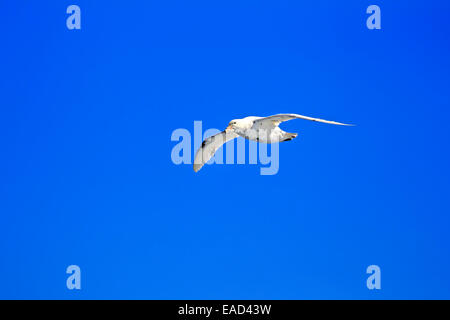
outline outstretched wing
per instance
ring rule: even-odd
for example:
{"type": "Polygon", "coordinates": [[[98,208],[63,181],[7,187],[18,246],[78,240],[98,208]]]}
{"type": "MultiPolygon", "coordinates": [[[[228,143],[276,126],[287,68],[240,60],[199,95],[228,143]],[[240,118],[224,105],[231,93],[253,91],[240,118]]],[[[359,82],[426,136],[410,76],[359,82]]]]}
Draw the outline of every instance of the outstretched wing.
{"type": "Polygon", "coordinates": [[[346,124],[338,122],[332,121],[316,118],[295,114],[279,114],[271,116],[270,116],[258,119],[254,123],[265,127],[269,125],[271,123],[274,127],[278,126],[282,122],[294,119],[302,119],[319,122],[331,124],[340,125],[351,126],[350,124],[346,124]]]}
{"type": "Polygon", "coordinates": [[[203,166],[215,153],[223,144],[239,136],[231,131],[225,130],[204,140],[201,146],[197,151],[194,159],[194,163],[193,167],[195,172],[199,171],[203,166]]]}

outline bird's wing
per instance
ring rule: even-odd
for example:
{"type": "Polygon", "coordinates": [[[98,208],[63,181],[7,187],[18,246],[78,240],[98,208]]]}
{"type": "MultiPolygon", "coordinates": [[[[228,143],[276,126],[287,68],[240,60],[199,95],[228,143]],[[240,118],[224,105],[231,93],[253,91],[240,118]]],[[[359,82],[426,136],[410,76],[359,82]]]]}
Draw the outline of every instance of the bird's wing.
{"type": "Polygon", "coordinates": [[[215,153],[223,144],[239,136],[231,131],[225,130],[204,140],[201,146],[197,151],[194,160],[194,165],[193,167],[195,172],[199,171],[203,166],[215,153]]]}
{"type": "Polygon", "coordinates": [[[316,118],[295,114],[276,114],[278,115],[274,115],[255,120],[255,123],[261,122],[261,124],[264,123],[264,124],[272,122],[274,126],[278,126],[282,122],[294,119],[303,119],[313,121],[326,123],[331,124],[340,125],[351,126],[350,124],[346,124],[338,122],[332,121],[316,118]]]}

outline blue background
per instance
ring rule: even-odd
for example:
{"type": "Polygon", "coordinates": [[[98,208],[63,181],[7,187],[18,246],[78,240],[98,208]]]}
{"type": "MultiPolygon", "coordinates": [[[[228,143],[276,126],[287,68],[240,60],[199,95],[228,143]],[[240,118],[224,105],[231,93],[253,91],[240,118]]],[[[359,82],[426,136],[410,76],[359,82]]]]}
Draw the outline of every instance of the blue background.
{"type": "Polygon", "coordinates": [[[125,299],[343,299],[450,298],[450,209],[449,126],[450,86],[449,1],[236,1],[86,1],[0,1],[0,9],[0,280],[0,298],[125,299]],[[192,130],[194,120],[203,120],[203,128],[224,128],[231,119],[252,115],[263,116],[286,112],[357,124],[357,127],[342,127],[296,120],[281,125],[289,132],[299,132],[299,138],[280,145],[280,170],[276,176],[260,176],[260,165],[211,165],[194,174],[191,165],[173,165],[169,154],[176,143],[169,138],[177,127],[192,130]],[[66,288],[66,267],[72,264],[81,266],[83,289],[71,291],[66,288]],[[81,6],[82,30],[66,29],[66,7],[72,3],[81,6]],[[366,29],[366,8],[373,3],[381,6],[382,30],[366,29]],[[366,289],[366,268],[373,263],[381,267],[381,291],[366,289]]]}

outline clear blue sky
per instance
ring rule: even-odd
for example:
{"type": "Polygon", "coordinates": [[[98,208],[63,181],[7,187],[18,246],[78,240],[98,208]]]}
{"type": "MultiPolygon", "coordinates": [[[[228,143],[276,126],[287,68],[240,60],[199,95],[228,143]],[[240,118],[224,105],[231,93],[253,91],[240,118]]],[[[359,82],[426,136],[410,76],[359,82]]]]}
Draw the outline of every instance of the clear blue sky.
{"type": "Polygon", "coordinates": [[[187,299],[450,298],[449,169],[450,63],[450,1],[180,1],[10,1],[0,1],[0,251],[0,298],[107,298],[187,299]],[[176,128],[192,129],[194,120],[202,120],[204,128],[224,128],[229,120],[250,115],[264,116],[283,112],[296,113],[357,124],[350,128],[294,120],[283,125],[288,132],[299,132],[298,138],[280,145],[280,171],[275,176],[260,176],[259,165],[212,165],[195,174],[190,165],[174,165],[169,157],[174,144],[169,138],[176,128]],[[82,291],[69,291],[66,287],[66,267],[72,264],[81,266],[82,291]],[[380,292],[366,289],[366,267],[372,264],[380,265],[382,276],[380,292]],[[72,3],[81,6],[82,30],[66,29],[66,7],[72,3]],[[365,21],[370,3],[381,7],[382,30],[367,30],[365,21]]]}

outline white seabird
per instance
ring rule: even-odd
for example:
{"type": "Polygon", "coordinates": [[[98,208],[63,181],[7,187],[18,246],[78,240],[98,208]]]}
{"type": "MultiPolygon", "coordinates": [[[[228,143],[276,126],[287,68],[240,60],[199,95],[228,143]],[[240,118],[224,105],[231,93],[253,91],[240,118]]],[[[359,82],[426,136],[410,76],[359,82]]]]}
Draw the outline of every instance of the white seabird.
{"type": "Polygon", "coordinates": [[[279,128],[279,124],[285,121],[296,119],[303,119],[331,124],[349,126],[349,124],[309,117],[296,114],[278,114],[273,116],[263,117],[250,116],[242,119],[235,119],[230,122],[227,128],[223,131],[204,140],[201,146],[196,153],[193,167],[195,172],[199,171],[203,166],[215,153],[223,144],[240,136],[246,139],[263,143],[273,143],[287,141],[294,139],[299,134],[285,132],[279,128]]]}

